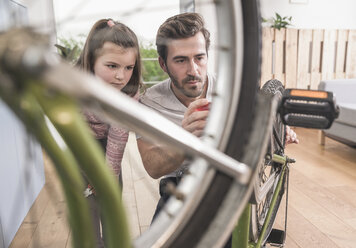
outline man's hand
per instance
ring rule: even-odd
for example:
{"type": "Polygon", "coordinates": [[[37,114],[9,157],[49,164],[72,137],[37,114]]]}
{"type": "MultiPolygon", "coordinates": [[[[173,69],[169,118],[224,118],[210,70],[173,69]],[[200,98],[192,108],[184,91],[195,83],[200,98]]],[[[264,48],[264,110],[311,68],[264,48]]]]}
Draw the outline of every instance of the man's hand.
{"type": "Polygon", "coordinates": [[[210,102],[206,99],[198,99],[191,103],[185,113],[184,116],[182,123],[182,127],[189,132],[190,132],[198,137],[202,135],[206,124],[206,120],[209,114],[208,106],[210,102]]]}
{"type": "Polygon", "coordinates": [[[286,145],[294,143],[297,144],[299,143],[299,141],[297,137],[297,134],[288,126],[286,126],[286,132],[285,143],[286,145]]]}

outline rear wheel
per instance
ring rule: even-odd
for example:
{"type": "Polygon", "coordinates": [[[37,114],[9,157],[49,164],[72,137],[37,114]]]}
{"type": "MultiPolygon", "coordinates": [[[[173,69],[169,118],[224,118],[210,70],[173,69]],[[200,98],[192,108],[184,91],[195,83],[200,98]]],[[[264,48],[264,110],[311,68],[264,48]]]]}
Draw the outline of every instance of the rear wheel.
{"type": "MultiPolygon", "coordinates": [[[[258,175],[254,185],[254,193],[251,200],[252,201],[251,214],[250,237],[253,241],[257,241],[259,237],[268,212],[269,211],[273,195],[275,191],[281,175],[281,165],[272,161],[272,154],[282,155],[284,154],[285,140],[285,126],[282,122],[278,113],[275,117],[273,124],[273,130],[271,131],[267,150],[265,156],[258,169],[258,175]]],[[[261,91],[265,94],[275,96],[276,98],[281,99],[284,89],[283,84],[279,81],[274,79],[267,81],[263,86],[261,91]]],[[[272,215],[262,242],[265,243],[271,231],[284,191],[285,184],[285,180],[283,177],[283,182],[282,189],[279,194],[276,203],[272,212],[272,215]]]]}

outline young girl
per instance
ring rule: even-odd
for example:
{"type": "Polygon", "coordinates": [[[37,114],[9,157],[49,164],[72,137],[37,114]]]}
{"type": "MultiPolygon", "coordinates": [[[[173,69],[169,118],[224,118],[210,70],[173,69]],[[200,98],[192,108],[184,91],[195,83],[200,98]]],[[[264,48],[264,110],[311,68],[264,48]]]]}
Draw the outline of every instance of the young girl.
{"type": "MultiPolygon", "coordinates": [[[[77,64],[82,70],[90,72],[97,76],[117,90],[119,90],[133,97],[137,98],[141,82],[141,70],[139,46],[137,38],[133,31],[124,24],[108,19],[101,19],[94,24],[88,36],[82,52],[77,64]]],[[[107,164],[109,165],[113,173],[118,179],[122,187],[121,167],[121,163],[128,136],[128,132],[124,129],[117,126],[113,126],[106,123],[88,111],[83,112],[95,136],[100,142],[105,152],[107,164]]],[[[100,233],[100,215],[91,186],[88,183],[88,187],[84,192],[89,201],[94,223],[95,230],[99,248],[104,246],[100,233]]]]}

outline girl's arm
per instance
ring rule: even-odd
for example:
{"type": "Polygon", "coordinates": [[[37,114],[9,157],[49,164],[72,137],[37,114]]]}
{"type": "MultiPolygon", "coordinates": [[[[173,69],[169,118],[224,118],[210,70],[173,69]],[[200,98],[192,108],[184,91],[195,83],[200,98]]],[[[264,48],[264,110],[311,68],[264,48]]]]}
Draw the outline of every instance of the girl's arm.
{"type": "Polygon", "coordinates": [[[121,168],[121,164],[129,133],[128,132],[128,131],[122,128],[118,127],[110,127],[108,134],[108,138],[106,150],[106,160],[108,164],[116,177],[120,175],[121,168]]]}

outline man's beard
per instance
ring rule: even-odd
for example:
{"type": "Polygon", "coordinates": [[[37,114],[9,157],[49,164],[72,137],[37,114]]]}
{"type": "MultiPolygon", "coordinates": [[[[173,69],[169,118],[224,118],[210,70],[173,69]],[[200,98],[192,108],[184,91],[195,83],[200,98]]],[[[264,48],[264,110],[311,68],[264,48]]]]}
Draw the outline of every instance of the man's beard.
{"type": "Polygon", "coordinates": [[[203,82],[201,77],[197,76],[189,76],[185,78],[182,80],[182,84],[179,84],[178,80],[170,73],[168,69],[167,68],[167,73],[169,76],[174,86],[182,93],[187,97],[195,98],[196,97],[200,96],[203,92],[204,86],[204,82],[200,90],[196,90],[198,86],[193,86],[187,90],[184,87],[185,84],[190,81],[194,81],[203,82]]]}

